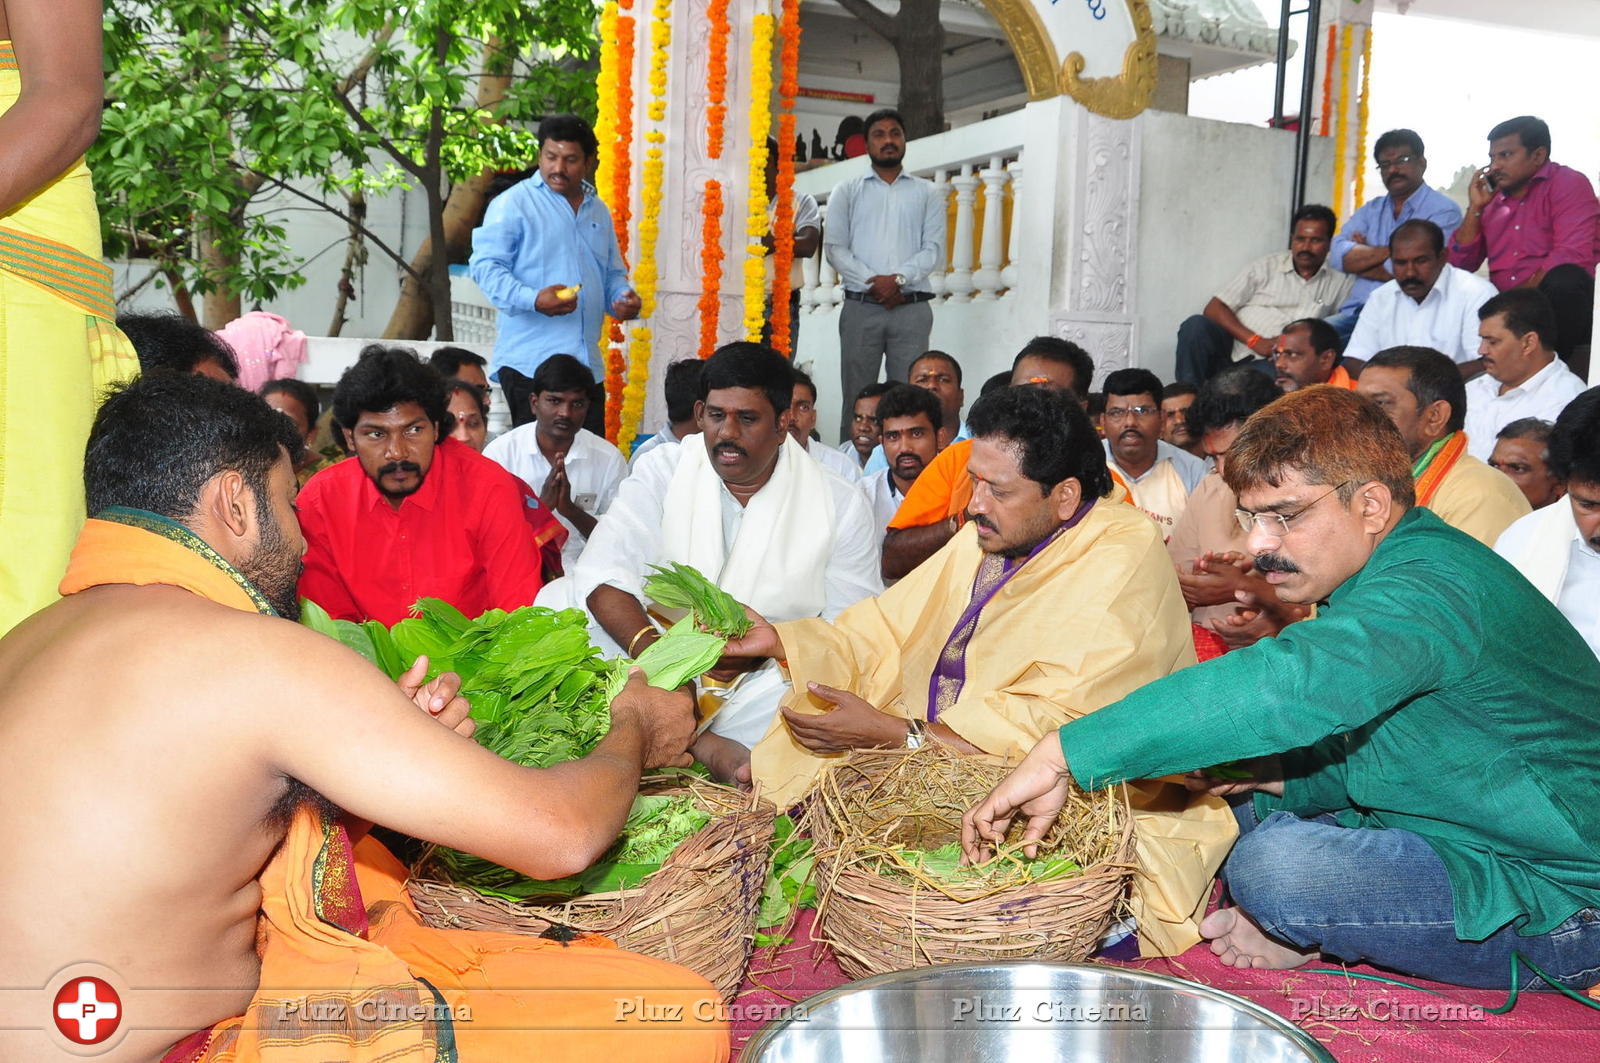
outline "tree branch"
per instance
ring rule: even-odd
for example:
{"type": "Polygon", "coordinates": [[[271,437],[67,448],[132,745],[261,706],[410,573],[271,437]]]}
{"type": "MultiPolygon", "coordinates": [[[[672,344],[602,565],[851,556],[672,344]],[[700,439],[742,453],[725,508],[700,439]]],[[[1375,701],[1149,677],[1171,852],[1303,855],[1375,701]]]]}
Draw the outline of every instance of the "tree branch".
{"type": "Polygon", "coordinates": [[[401,266],[406,273],[420,282],[422,278],[410,265],[408,261],[386,243],[380,237],[350,215],[278,178],[274,178],[256,171],[271,187],[276,187],[308,201],[347,223],[353,231],[358,232],[401,266]]]}
{"type": "Polygon", "coordinates": [[[885,13],[868,0],[838,0],[841,6],[864,24],[873,32],[892,44],[896,41],[898,34],[895,19],[885,13]]]}

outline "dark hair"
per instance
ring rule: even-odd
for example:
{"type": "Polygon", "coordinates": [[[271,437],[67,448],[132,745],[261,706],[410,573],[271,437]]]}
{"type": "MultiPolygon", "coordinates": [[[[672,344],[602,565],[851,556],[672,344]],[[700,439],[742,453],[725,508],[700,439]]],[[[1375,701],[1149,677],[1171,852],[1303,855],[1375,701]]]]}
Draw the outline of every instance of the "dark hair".
{"type": "Polygon", "coordinates": [[[1542,346],[1548,348],[1555,342],[1557,326],[1554,309],[1547,296],[1536,288],[1512,288],[1498,293],[1485,302],[1477,311],[1480,322],[1496,315],[1503,315],[1506,329],[1520,339],[1531,331],[1537,333],[1542,346]]]}
{"type": "Polygon", "coordinates": [[[1419,346],[1395,346],[1378,352],[1367,363],[1367,367],[1406,369],[1409,374],[1407,386],[1417,402],[1419,411],[1437,401],[1446,401],[1451,409],[1446,430],[1453,432],[1463,429],[1467,402],[1464,382],[1454,361],[1435,349],[1419,346]]]}
{"type": "Polygon", "coordinates": [[[1600,388],[1590,388],[1573,399],[1558,415],[1548,441],[1547,465],[1558,480],[1600,484],[1600,388]]]}
{"type": "Polygon", "coordinates": [[[895,382],[886,381],[870,384],[859,390],[854,399],[857,402],[863,399],[881,397],[891,388],[895,386],[895,382]]]}
{"type": "Polygon", "coordinates": [[[1184,396],[1197,395],[1199,390],[1198,386],[1192,383],[1184,381],[1179,381],[1165,385],[1159,398],[1163,401],[1184,396]]]}
{"type": "Polygon", "coordinates": [[[861,130],[863,136],[869,133],[872,127],[881,121],[891,119],[900,125],[903,133],[905,126],[904,118],[898,110],[891,108],[881,108],[868,114],[861,130]]]}
{"type": "MultiPolygon", "coordinates": [[[[460,378],[450,377],[444,381],[447,408],[450,398],[457,393],[469,395],[477,405],[482,416],[486,418],[489,416],[490,404],[478,387],[460,378]]],[[[454,418],[449,414],[447,409],[447,417],[454,418]]]]}
{"type": "Polygon", "coordinates": [[[1542,147],[1548,150],[1551,146],[1550,132],[1547,123],[1535,116],[1523,115],[1500,122],[1491,129],[1487,138],[1490,141],[1513,135],[1517,136],[1523,148],[1530,153],[1542,147]]]}
{"type": "Polygon", "coordinates": [[[944,351],[936,350],[928,350],[912,361],[911,368],[923,360],[942,360],[952,369],[959,387],[963,382],[963,373],[959,362],[952,356],[944,351]]]}
{"type": "Polygon", "coordinates": [[[669,364],[665,373],[663,389],[669,423],[677,424],[693,419],[695,404],[699,395],[699,386],[705,363],[700,358],[688,358],[669,364]]]}
{"type": "Polygon", "coordinates": [[[1337,215],[1331,208],[1320,204],[1305,204],[1295,211],[1292,217],[1291,231],[1301,222],[1307,220],[1323,222],[1327,227],[1330,238],[1337,230],[1337,215]]]}
{"type": "Polygon", "coordinates": [[[203,485],[225,469],[239,471],[262,507],[268,505],[267,477],[285,449],[293,459],[305,444],[293,424],[256,394],[210,378],[185,373],[155,372],[112,390],[95,417],[84,456],[84,481],[87,509],[91,515],[114,505],[144,510],[181,522],[193,516],[203,485]]]}
{"type": "Polygon", "coordinates": [[[721,346],[705,362],[699,388],[698,398],[704,402],[711,391],[733,388],[753,389],[763,392],[777,415],[786,411],[791,405],[794,379],[789,360],[769,346],[747,341],[738,341],[721,346]]]}
{"type": "Polygon", "coordinates": [[[994,374],[983,382],[980,388],[980,397],[987,395],[1000,388],[1010,386],[1010,381],[1013,374],[1009,369],[994,374]]]}
{"type": "Polygon", "coordinates": [[[1335,329],[1327,321],[1317,318],[1303,318],[1292,321],[1283,327],[1282,332],[1287,333],[1291,331],[1303,330],[1307,332],[1314,354],[1332,350],[1335,355],[1335,365],[1338,361],[1339,336],[1335,329]]]}
{"type": "Polygon", "coordinates": [[[442,433],[447,407],[443,377],[421,361],[414,350],[373,344],[362,349],[356,363],[342,374],[334,390],[333,405],[335,419],[344,430],[353,431],[362,413],[387,411],[402,403],[415,402],[442,433]]]}
{"type": "Polygon", "coordinates": [[[1397,241],[1401,241],[1407,238],[1420,235],[1428,238],[1432,250],[1436,256],[1443,253],[1445,245],[1445,236],[1441,227],[1433,221],[1422,218],[1413,218],[1396,227],[1389,240],[1389,247],[1393,247],[1397,241]]]}
{"type": "Polygon", "coordinates": [[[1104,497],[1113,488],[1102,444],[1082,407],[1065,395],[1042,388],[1018,386],[1001,389],[979,399],[968,413],[968,425],[973,438],[1003,437],[1021,451],[1021,474],[1038,484],[1043,496],[1067,478],[1077,478],[1086,498],[1104,497]]]}
{"type": "Polygon", "coordinates": [[[314,387],[304,381],[294,378],[277,378],[266,382],[258,390],[257,394],[262,398],[279,393],[285,394],[296,400],[304,409],[310,426],[315,427],[320,416],[321,410],[320,400],[314,387]]]}
{"type": "Polygon", "coordinates": [[[592,396],[596,383],[593,373],[586,363],[572,355],[562,353],[549,355],[536,367],[530,381],[532,393],[536,395],[546,392],[582,391],[586,395],[592,396]]]}
{"type": "Polygon", "coordinates": [[[1374,162],[1382,152],[1393,147],[1410,147],[1417,156],[1426,155],[1423,141],[1419,134],[1409,128],[1398,128],[1384,132],[1378,137],[1373,148],[1374,162]]]}
{"type": "Polygon", "coordinates": [[[1496,439],[1528,439],[1543,444],[1548,444],[1554,427],[1552,422],[1535,417],[1525,417],[1510,422],[1496,433],[1496,439]]]}
{"type": "Polygon", "coordinates": [[[1191,432],[1198,436],[1241,423],[1283,394],[1270,377],[1248,364],[1228,367],[1205,381],[1198,391],[1195,401],[1187,412],[1186,420],[1191,432]]]}
{"type": "Polygon", "coordinates": [[[482,368],[487,366],[486,358],[463,347],[447,346],[438,348],[429,356],[428,364],[447,379],[457,377],[461,366],[470,365],[482,368]]]}
{"type": "Polygon", "coordinates": [[[586,156],[594,156],[598,154],[598,141],[591,125],[585,119],[573,114],[558,114],[546,117],[540,123],[537,133],[538,143],[541,149],[548,140],[576,143],[582,148],[586,156]]]}
{"type": "Polygon", "coordinates": [[[196,322],[174,312],[157,313],[133,313],[120,315],[115,322],[132,343],[143,373],[163,369],[192,374],[201,363],[216,361],[231,379],[238,380],[239,369],[235,353],[225,340],[196,322]]]}
{"type": "Polygon", "coordinates": [[[876,416],[880,429],[886,419],[901,417],[912,417],[925,413],[935,433],[943,427],[943,410],[938,398],[929,390],[908,384],[894,383],[883,395],[877,407],[876,416]]]}
{"type": "Polygon", "coordinates": [[[1073,390],[1082,401],[1086,401],[1090,392],[1094,370],[1094,360],[1083,348],[1069,340],[1050,336],[1036,336],[1028,341],[1014,359],[1012,365],[1013,372],[1024,358],[1035,357],[1071,367],[1074,375],[1073,390]]]}
{"type": "Polygon", "coordinates": [[[791,369],[793,384],[805,387],[811,394],[813,404],[818,396],[816,386],[810,375],[796,365],[791,364],[791,369]]]}
{"type": "Polygon", "coordinates": [[[1106,377],[1102,390],[1107,397],[1149,394],[1158,404],[1162,395],[1163,387],[1160,380],[1153,372],[1143,368],[1123,368],[1114,371],[1106,377]]]}

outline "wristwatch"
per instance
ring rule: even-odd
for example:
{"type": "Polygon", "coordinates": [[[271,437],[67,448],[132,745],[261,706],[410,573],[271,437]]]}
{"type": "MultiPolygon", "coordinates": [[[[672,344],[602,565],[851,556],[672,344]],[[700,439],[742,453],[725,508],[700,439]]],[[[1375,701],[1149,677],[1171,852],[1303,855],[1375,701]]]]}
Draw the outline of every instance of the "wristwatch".
{"type": "Polygon", "coordinates": [[[905,745],[907,749],[914,750],[920,748],[928,738],[928,722],[918,719],[908,719],[908,730],[905,745]]]}
{"type": "Polygon", "coordinates": [[[893,279],[898,286],[903,288],[908,282],[906,276],[898,274],[896,274],[893,279]]]}

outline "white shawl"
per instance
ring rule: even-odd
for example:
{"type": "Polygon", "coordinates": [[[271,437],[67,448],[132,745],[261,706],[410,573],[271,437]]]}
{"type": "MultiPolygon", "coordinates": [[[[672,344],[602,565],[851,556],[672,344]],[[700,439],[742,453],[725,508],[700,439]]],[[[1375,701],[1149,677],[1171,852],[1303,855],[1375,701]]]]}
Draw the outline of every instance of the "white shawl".
{"type": "Polygon", "coordinates": [[[1495,550],[1505,558],[1552,603],[1557,603],[1562,590],[1571,556],[1571,544],[1579,535],[1570,500],[1564,497],[1516,521],[1496,542],[1495,550]]]}

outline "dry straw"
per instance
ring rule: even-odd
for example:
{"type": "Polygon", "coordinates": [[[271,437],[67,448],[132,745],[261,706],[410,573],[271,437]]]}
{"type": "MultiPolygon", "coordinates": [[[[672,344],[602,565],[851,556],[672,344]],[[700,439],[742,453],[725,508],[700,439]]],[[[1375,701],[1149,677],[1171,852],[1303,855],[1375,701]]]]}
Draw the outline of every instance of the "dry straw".
{"type": "Polygon", "coordinates": [[[736,994],[748,964],[763,887],[769,868],[774,809],[744,793],[696,779],[687,784],[648,787],[645,792],[668,795],[690,792],[697,806],[713,815],[713,820],[669,854],[661,868],[635,889],[586,895],[558,905],[543,906],[488,897],[448,881],[425,853],[407,887],[428,926],[560,936],[562,927],[605,935],[625,949],[677,963],[705,976],[729,1000],[736,994]]]}
{"type": "MultiPolygon", "coordinates": [[[[950,962],[1034,959],[1074,962],[1086,959],[1094,950],[1126,894],[1135,869],[1133,823],[1122,791],[1086,793],[1075,787],[1059,819],[1040,845],[1040,856],[1075,859],[1081,873],[1033,882],[1015,844],[1003,845],[996,857],[957,883],[927,875],[904,858],[905,849],[934,849],[959,839],[961,816],[1012,770],[995,758],[960,755],[935,742],[913,751],[859,750],[824,774],[815,791],[810,823],[818,854],[815,871],[819,902],[817,936],[833,949],[843,970],[853,978],[950,962]]],[[[1020,818],[1013,826],[1012,842],[1021,830],[1020,818]]]]}

